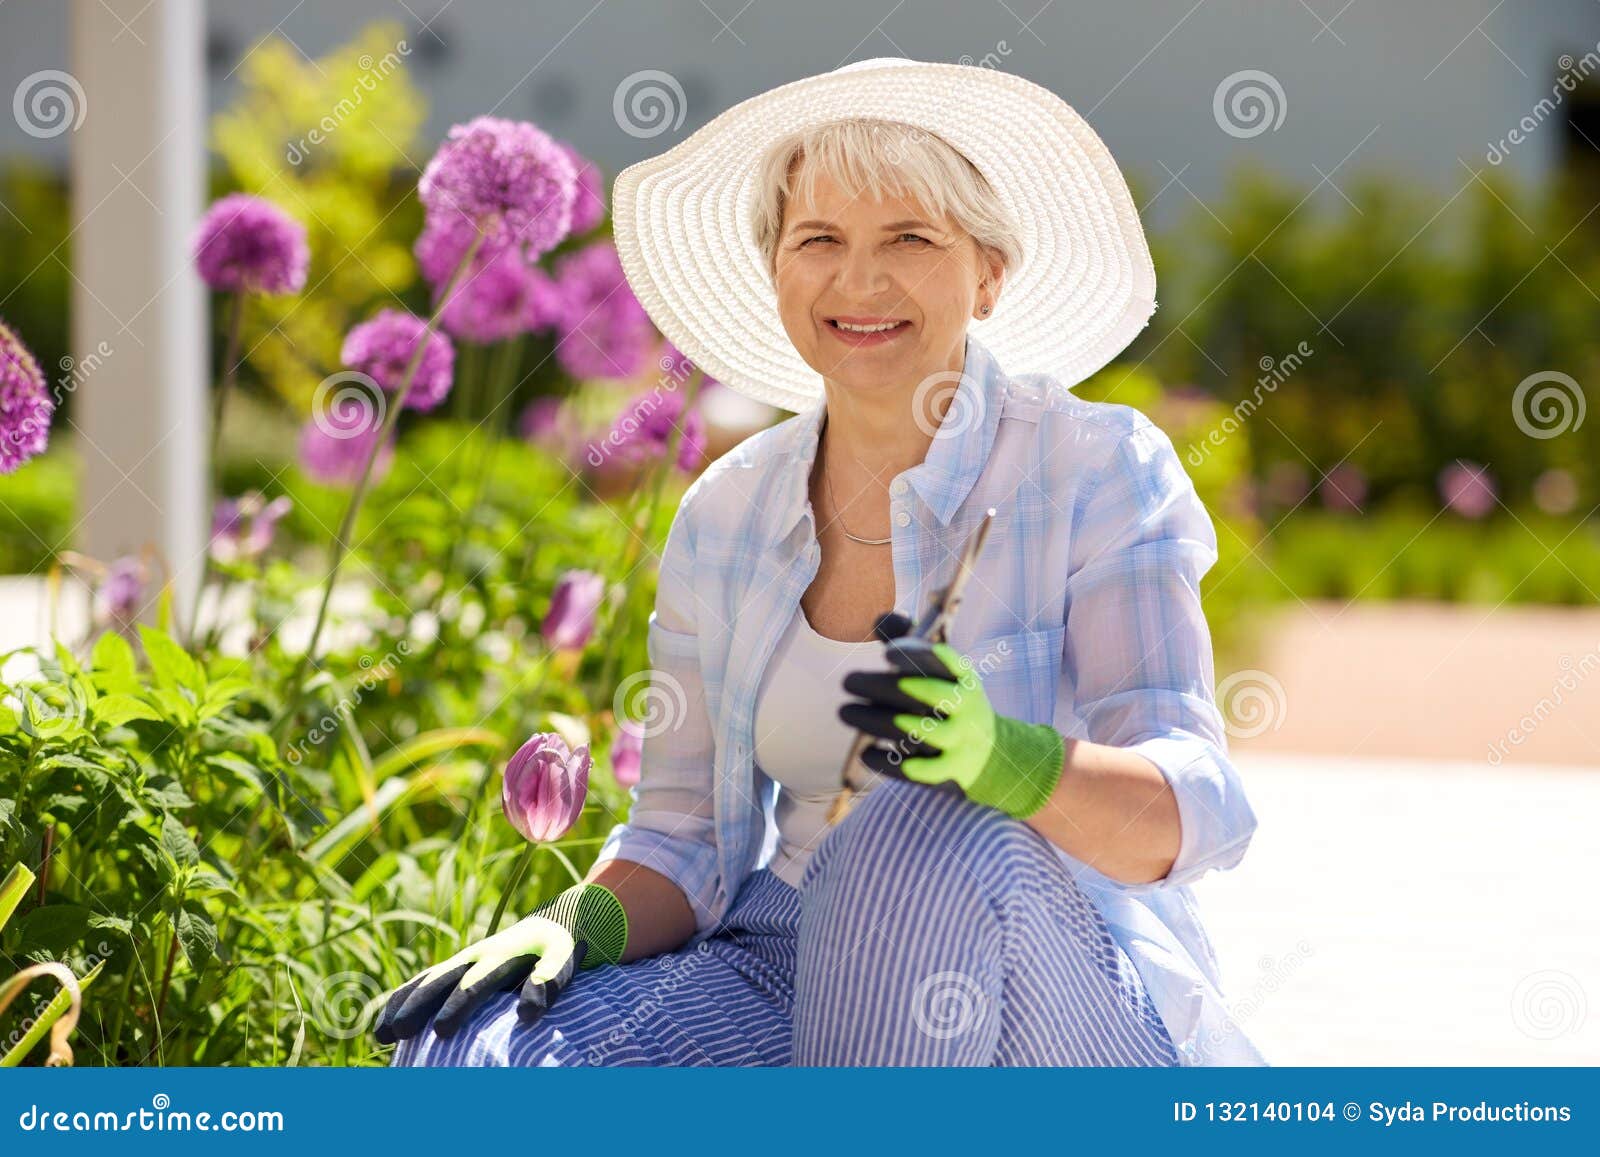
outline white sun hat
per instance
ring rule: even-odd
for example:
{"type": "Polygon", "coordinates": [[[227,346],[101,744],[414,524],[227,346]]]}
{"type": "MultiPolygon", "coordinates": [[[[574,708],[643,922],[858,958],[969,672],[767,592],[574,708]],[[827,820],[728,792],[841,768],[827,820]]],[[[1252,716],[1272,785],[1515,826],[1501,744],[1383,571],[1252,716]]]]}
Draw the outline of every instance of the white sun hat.
{"type": "Polygon", "coordinates": [[[1155,274],[1144,231],[1125,180],[1108,149],[1083,118],[1050,90],[1021,77],[983,67],[889,57],[864,60],[777,87],[734,105],[670,150],[622,170],[612,190],[614,235],[622,266],[633,291],[660,331],[708,375],[749,396],[791,410],[807,410],[823,397],[823,379],[802,359],[781,325],[776,296],[754,235],[759,165],[768,148],[789,132],[842,119],[867,118],[905,123],[936,134],[960,152],[982,173],[1019,226],[1023,263],[1008,271],[995,314],[968,327],[1010,374],[1044,372],[1074,386],[1123,351],[1154,314],[1155,274]]]}

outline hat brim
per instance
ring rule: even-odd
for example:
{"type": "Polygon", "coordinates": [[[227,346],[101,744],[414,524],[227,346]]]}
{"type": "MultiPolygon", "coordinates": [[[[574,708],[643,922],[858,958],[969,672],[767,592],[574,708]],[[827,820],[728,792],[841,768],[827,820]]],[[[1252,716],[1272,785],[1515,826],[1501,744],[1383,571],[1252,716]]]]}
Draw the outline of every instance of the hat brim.
{"type": "Polygon", "coordinates": [[[844,118],[872,118],[906,123],[938,135],[971,160],[1018,222],[1024,261],[1009,272],[996,314],[969,326],[1009,374],[1048,373],[1070,387],[1101,368],[1130,343],[1155,312],[1155,274],[1144,231],[1124,178],[1109,151],[1087,122],[1053,92],[1022,77],[982,67],[886,58],[782,85],[730,107],[672,149],[622,170],[613,186],[613,225],[621,266],[635,294],[661,332],[710,376],[753,398],[790,410],[807,410],[823,396],[822,378],[800,357],[781,324],[775,293],[754,238],[758,167],[768,147],[786,133],[844,118]]]}

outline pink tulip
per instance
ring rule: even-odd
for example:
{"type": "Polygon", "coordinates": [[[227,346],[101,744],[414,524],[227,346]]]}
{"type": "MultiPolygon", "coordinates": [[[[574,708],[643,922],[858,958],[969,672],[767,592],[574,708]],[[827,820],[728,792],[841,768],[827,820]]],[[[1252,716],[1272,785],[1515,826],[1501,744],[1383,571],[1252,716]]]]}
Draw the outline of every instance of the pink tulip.
{"type": "Polygon", "coordinates": [[[556,650],[583,650],[593,633],[597,613],[605,593],[605,582],[602,576],[585,570],[569,570],[559,578],[549,609],[540,629],[549,646],[556,650]]]}
{"type": "Polygon", "coordinates": [[[625,788],[639,783],[641,771],[643,733],[635,723],[624,720],[619,722],[618,732],[610,748],[609,756],[616,781],[625,788]]]}
{"type": "Polygon", "coordinates": [[[571,829],[580,817],[587,791],[591,757],[587,744],[571,750],[561,735],[543,731],[532,736],[508,762],[503,778],[502,803],[507,820],[526,839],[533,842],[548,842],[558,839],[571,829]]]}

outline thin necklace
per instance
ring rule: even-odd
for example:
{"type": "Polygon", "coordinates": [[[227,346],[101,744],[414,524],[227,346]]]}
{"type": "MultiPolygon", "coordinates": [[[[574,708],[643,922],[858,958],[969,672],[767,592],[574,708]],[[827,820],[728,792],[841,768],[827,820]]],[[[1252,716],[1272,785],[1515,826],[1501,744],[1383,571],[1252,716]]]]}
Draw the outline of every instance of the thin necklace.
{"type": "Polygon", "coordinates": [[[850,540],[867,545],[883,545],[892,543],[892,536],[876,539],[859,537],[851,533],[843,522],[842,508],[839,504],[834,493],[831,477],[831,473],[824,468],[824,476],[830,500],[835,510],[835,518],[842,532],[850,540]]]}

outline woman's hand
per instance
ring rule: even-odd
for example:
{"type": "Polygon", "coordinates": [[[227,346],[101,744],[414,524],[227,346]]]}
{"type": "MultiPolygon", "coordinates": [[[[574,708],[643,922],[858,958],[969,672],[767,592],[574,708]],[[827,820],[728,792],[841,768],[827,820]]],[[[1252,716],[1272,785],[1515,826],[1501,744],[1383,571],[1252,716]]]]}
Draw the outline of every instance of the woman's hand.
{"type": "Polygon", "coordinates": [[[519,922],[468,947],[417,975],[393,993],[377,1020],[374,1032],[379,1043],[387,1044],[416,1035],[432,1018],[437,1036],[451,1036],[492,995],[521,987],[517,1016],[524,1025],[536,1022],[588,957],[588,966],[619,961],[627,943],[626,915],[616,896],[601,884],[583,883],[570,888],[519,922]]]}
{"type": "Polygon", "coordinates": [[[843,689],[866,700],[844,704],[838,714],[846,724],[892,742],[868,747],[860,758],[872,770],[933,785],[952,781],[969,797],[1020,819],[1033,815],[1050,799],[1065,764],[1064,738],[1053,727],[1026,723],[995,712],[972,665],[948,645],[905,636],[888,642],[885,651],[893,671],[855,671],[844,677],[843,689]]]}

